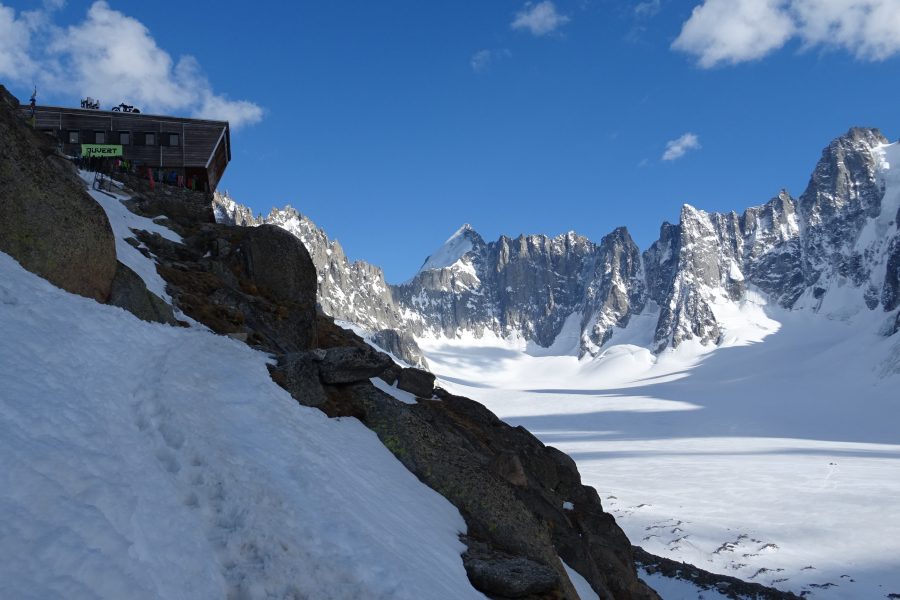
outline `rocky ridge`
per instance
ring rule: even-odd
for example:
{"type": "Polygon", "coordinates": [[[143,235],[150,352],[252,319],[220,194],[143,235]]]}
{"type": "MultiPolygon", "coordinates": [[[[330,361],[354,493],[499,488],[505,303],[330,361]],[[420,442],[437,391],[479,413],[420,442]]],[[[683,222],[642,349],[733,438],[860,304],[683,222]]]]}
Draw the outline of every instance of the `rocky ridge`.
{"type": "MultiPolygon", "coordinates": [[[[603,598],[648,600],[659,597],[637,577],[630,544],[611,516],[603,510],[597,491],[582,485],[574,461],[559,451],[545,445],[524,429],[508,426],[478,403],[434,388],[434,375],[414,368],[404,368],[348,330],[341,328],[315,304],[320,274],[304,244],[282,228],[269,224],[247,227],[216,223],[206,222],[169,215],[169,224],[183,238],[180,244],[153,233],[134,232],[144,248],[158,263],[158,271],[167,282],[167,291],[182,312],[216,332],[237,339],[278,358],[271,368],[272,378],[302,404],[318,408],[331,417],[355,417],[368,426],[410,471],[457,506],[469,529],[463,541],[469,549],[462,558],[472,584],[492,598],[578,599],[561,560],[577,570],[603,598]],[[383,383],[374,386],[373,377],[379,377],[383,383]],[[396,398],[404,390],[410,398],[396,398]]],[[[159,205],[145,192],[133,205],[144,215],[162,214],[159,205]]]]}
{"type": "MultiPolygon", "coordinates": [[[[886,178],[898,172],[888,170],[887,139],[876,129],[855,128],[826,146],[803,194],[797,199],[784,190],[762,205],[737,213],[709,213],[684,204],[678,224],[662,223],[659,238],[643,254],[622,226],[595,243],[573,232],[554,237],[533,235],[487,242],[469,225],[463,226],[423,263],[423,267],[407,282],[388,286],[380,269],[362,261],[349,263],[338,243],[293,208],[275,209],[266,217],[253,217],[249,210],[223,195],[213,199],[218,220],[229,223],[276,224],[295,234],[308,247],[319,272],[319,301],[327,314],[355,323],[369,331],[394,330],[410,345],[417,335],[456,337],[462,333],[521,337],[548,348],[570,320],[576,321],[581,336],[579,353],[597,355],[617,330],[627,327],[633,315],[650,314],[657,320],[650,348],[657,353],[692,339],[709,346],[721,341],[725,327],[721,307],[740,305],[749,295],[760,292],[771,302],[791,309],[831,310],[824,298],[852,288],[859,304],[841,310],[880,310],[889,314],[900,306],[900,236],[897,225],[900,200],[886,197],[886,178]]],[[[885,333],[896,332],[899,316],[888,315],[885,333]]]]}
{"type": "Polygon", "coordinates": [[[254,216],[249,208],[238,204],[225,194],[216,192],[213,197],[213,207],[216,220],[222,223],[245,226],[275,225],[291,233],[301,241],[309,252],[317,273],[318,302],[323,311],[334,318],[347,321],[378,335],[377,344],[398,358],[414,366],[423,367],[427,364],[398,309],[381,269],[363,261],[350,262],[338,241],[332,240],[309,219],[290,206],[272,210],[267,217],[254,216]]]}

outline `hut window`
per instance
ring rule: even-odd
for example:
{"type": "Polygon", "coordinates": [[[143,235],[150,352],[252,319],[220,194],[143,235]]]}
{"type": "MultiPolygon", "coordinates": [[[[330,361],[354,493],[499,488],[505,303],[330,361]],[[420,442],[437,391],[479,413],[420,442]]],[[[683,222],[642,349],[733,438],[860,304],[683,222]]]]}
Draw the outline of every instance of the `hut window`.
{"type": "Polygon", "coordinates": [[[151,132],[147,132],[149,133],[145,133],[144,142],[146,146],[152,146],[156,145],[156,134],[151,132]]]}
{"type": "Polygon", "coordinates": [[[179,134],[175,133],[170,133],[169,136],[169,146],[179,146],[180,139],[179,138],[179,134]]]}
{"type": "Polygon", "coordinates": [[[106,136],[104,131],[95,131],[95,143],[98,144],[105,144],[106,142],[106,136]]]}
{"type": "Polygon", "coordinates": [[[130,132],[119,132],[119,145],[130,145],[131,141],[131,136],[130,132]]]}
{"type": "Polygon", "coordinates": [[[76,144],[80,143],[80,131],[68,131],[68,143],[72,144],[76,144]]]}

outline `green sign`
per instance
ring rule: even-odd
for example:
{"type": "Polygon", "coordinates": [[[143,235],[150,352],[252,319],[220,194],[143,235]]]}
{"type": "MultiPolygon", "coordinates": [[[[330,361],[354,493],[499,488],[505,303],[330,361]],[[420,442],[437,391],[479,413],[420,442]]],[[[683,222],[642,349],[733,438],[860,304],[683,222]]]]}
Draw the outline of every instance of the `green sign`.
{"type": "Polygon", "coordinates": [[[114,157],[123,156],[122,145],[95,144],[81,144],[82,157],[114,157]]]}

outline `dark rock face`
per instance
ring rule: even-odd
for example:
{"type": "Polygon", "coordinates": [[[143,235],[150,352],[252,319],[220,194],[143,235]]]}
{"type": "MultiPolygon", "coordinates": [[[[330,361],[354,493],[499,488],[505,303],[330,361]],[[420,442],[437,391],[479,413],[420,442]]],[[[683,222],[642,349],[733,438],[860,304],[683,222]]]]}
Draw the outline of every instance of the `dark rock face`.
{"type": "Polygon", "coordinates": [[[833,142],[825,149],[806,190],[799,200],[798,211],[805,227],[802,239],[804,273],[807,286],[816,283],[821,277],[836,274],[848,278],[859,286],[868,275],[861,257],[852,247],[867,219],[879,216],[884,191],[878,179],[876,159],[870,149],[877,145],[887,143],[887,139],[876,129],[855,128],[833,142]]]}
{"type": "Polygon", "coordinates": [[[148,247],[158,261],[157,270],[167,283],[167,290],[177,305],[185,314],[205,324],[219,334],[247,334],[249,343],[263,346],[269,351],[281,354],[309,349],[316,334],[315,287],[315,271],[305,249],[297,239],[276,228],[244,228],[205,223],[178,229],[184,239],[183,245],[146,232],[136,232],[136,237],[148,247]]]}
{"type": "MultiPolygon", "coordinates": [[[[894,237],[888,251],[888,258],[886,268],[886,272],[881,293],[881,300],[885,311],[890,311],[900,306],[900,233],[894,237]]],[[[898,214],[898,222],[900,222],[900,214],[898,214]]]]}
{"type": "Polygon", "coordinates": [[[900,329],[900,312],[899,310],[894,320],[893,326],[888,330],[887,335],[890,336],[896,334],[900,329]]]}
{"type": "Polygon", "coordinates": [[[169,219],[184,226],[189,226],[200,223],[214,223],[215,219],[210,200],[211,196],[206,193],[199,193],[183,188],[165,185],[158,185],[151,189],[149,182],[134,175],[126,173],[118,173],[115,178],[122,181],[129,189],[138,194],[131,203],[130,207],[132,211],[151,218],[163,215],[169,219]]]}
{"type": "Polygon", "coordinates": [[[491,463],[491,468],[494,472],[514,486],[523,487],[527,487],[528,481],[522,462],[517,455],[512,452],[502,452],[494,457],[491,463]]]}
{"type": "Polygon", "coordinates": [[[802,270],[801,248],[795,202],[787,192],[782,192],[763,206],[747,209],[742,218],[741,225],[744,241],[744,265],[747,279],[774,298],[783,307],[792,307],[804,290],[805,277],[802,270]]]}
{"type": "Polygon", "coordinates": [[[110,295],[107,303],[125,309],[144,321],[162,323],[173,325],[178,324],[171,307],[160,298],[148,290],[143,280],[133,271],[122,263],[118,263],[116,273],[112,283],[110,295]]]}
{"type": "Polygon", "coordinates": [[[326,384],[343,384],[364,381],[381,374],[393,363],[389,356],[369,348],[347,347],[337,347],[321,351],[321,359],[318,366],[321,381],[326,384]]]}
{"type": "Polygon", "coordinates": [[[421,369],[411,368],[405,368],[399,374],[397,387],[402,390],[409,392],[420,398],[431,398],[434,391],[435,383],[435,375],[421,369]]]}
{"type": "Polygon", "coordinates": [[[109,296],[117,264],[113,234],[104,210],[86,193],[83,185],[67,163],[55,157],[55,143],[25,126],[15,110],[19,103],[0,85],[0,250],[11,255],[25,268],[67,291],[105,302],[109,296]]]}
{"type": "Polygon", "coordinates": [[[282,209],[273,209],[267,217],[254,217],[248,208],[237,204],[226,196],[216,193],[212,201],[212,209],[218,222],[231,225],[254,226],[265,224],[275,225],[289,232],[301,241],[307,249],[317,272],[317,284],[318,300],[324,312],[334,318],[347,320],[374,331],[385,329],[401,329],[403,322],[390,290],[384,279],[381,269],[363,261],[349,262],[338,240],[329,240],[326,234],[307,218],[288,205],[282,209]]]}
{"type": "Polygon", "coordinates": [[[474,587],[488,594],[505,598],[521,598],[550,592],[559,586],[559,574],[551,568],[520,556],[513,556],[500,552],[490,550],[485,544],[470,541],[468,550],[462,557],[468,575],[474,587]]]}
{"type": "Polygon", "coordinates": [[[408,333],[392,329],[384,329],[374,333],[371,337],[371,341],[376,345],[412,366],[420,368],[427,368],[427,362],[421,353],[421,351],[415,339],[408,333]]]}
{"type": "Polygon", "coordinates": [[[623,328],[627,326],[631,316],[642,311],[646,300],[645,288],[640,251],[625,227],[620,227],[602,239],[593,268],[588,273],[582,311],[581,329],[585,333],[581,344],[584,350],[595,354],[609,340],[615,327],[623,328]]]}
{"type": "Polygon", "coordinates": [[[245,236],[236,249],[235,255],[240,257],[248,277],[262,290],[279,300],[297,300],[309,304],[315,304],[314,290],[310,290],[308,283],[315,280],[316,274],[307,250],[294,236],[278,227],[269,225],[245,229],[245,236]]]}
{"type": "Polygon", "coordinates": [[[735,599],[752,598],[756,600],[800,600],[801,596],[759,584],[748,582],[732,577],[708,572],[691,565],[652,555],[635,545],[634,550],[635,562],[651,574],[658,573],[666,577],[690,582],[703,590],[712,590],[726,597],[735,599]]]}
{"type": "Polygon", "coordinates": [[[273,379],[280,385],[291,393],[303,405],[314,407],[321,407],[327,400],[320,378],[319,365],[322,359],[322,354],[311,351],[303,351],[280,355],[278,362],[278,366],[271,369],[273,379]]]}
{"type": "MultiPolygon", "coordinates": [[[[549,346],[560,332],[567,318],[582,307],[588,291],[588,274],[600,260],[601,249],[585,238],[571,233],[551,238],[543,235],[523,236],[513,239],[503,236],[496,242],[486,243],[472,228],[464,227],[453,237],[466,239],[470,248],[455,264],[420,271],[411,281],[393,288],[395,300],[401,308],[418,316],[415,327],[453,337],[461,330],[475,332],[477,336],[490,331],[502,336],[519,333],[543,346],[549,346]]],[[[603,291],[597,288],[590,290],[591,298],[597,299],[603,291]]]]}

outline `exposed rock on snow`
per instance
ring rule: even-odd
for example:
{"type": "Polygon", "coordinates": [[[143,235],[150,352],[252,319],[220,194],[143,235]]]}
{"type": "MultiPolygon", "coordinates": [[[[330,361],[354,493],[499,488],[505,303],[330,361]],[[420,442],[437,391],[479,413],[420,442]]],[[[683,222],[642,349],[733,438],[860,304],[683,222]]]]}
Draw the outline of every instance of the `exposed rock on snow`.
{"type": "Polygon", "coordinates": [[[273,209],[267,217],[252,217],[249,209],[236,203],[226,196],[216,193],[213,199],[213,210],[219,223],[256,226],[264,223],[281,227],[299,239],[309,251],[317,273],[318,301],[325,313],[334,318],[346,320],[372,331],[384,329],[397,329],[404,322],[385,282],[381,269],[362,261],[350,263],[339,243],[328,239],[327,235],[306,217],[288,205],[282,209],[273,209]]]}
{"type": "Polygon", "coordinates": [[[700,598],[704,598],[710,593],[715,598],[727,598],[763,600],[799,600],[801,596],[732,577],[708,572],[694,566],[649,554],[639,547],[634,547],[635,557],[643,575],[690,583],[700,598]]]}
{"type": "MultiPolygon", "coordinates": [[[[594,490],[582,486],[573,462],[521,429],[508,427],[477,403],[434,389],[434,375],[417,369],[402,369],[398,374],[398,390],[407,390],[424,399],[438,393],[440,401],[406,402],[366,381],[350,383],[350,379],[374,375],[375,370],[351,369],[353,378],[331,377],[322,367],[330,353],[358,357],[374,352],[355,333],[335,327],[331,319],[319,314],[310,344],[323,350],[285,353],[279,331],[252,324],[266,321],[270,307],[257,299],[233,270],[234,257],[248,231],[223,225],[203,225],[186,232],[177,265],[171,262],[177,253],[157,238],[145,241],[167,266],[160,270],[170,281],[176,302],[189,301],[201,292],[196,282],[208,281],[209,274],[218,274],[211,299],[182,310],[214,328],[222,326],[219,317],[219,298],[228,298],[244,316],[242,328],[250,332],[249,342],[280,356],[278,366],[272,368],[274,380],[289,390],[298,402],[316,406],[332,417],[354,416],[371,428],[405,466],[456,505],[466,520],[469,539],[515,558],[536,563],[557,574],[552,592],[570,599],[576,596],[559,556],[580,572],[603,597],[625,599],[651,599],[657,597],[635,577],[629,542],[602,507],[594,490]],[[498,473],[496,466],[510,453],[520,460],[525,487],[498,473]],[[572,499],[579,508],[575,513],[561,509],[564,499],[572,499]],[[217,255],[223,238],[231,249],[226,255],[217,255]]],[[[336,360],[337,369],[347,365],[349,361],[336,360]]],[[[306,277],[307,285],[314,289],[312,277],[306,277]]]]}
{"type": "Polygon", "coordinates": [[[149,322],[165,323],[171,325],[177,325],[177,321],[170,305],[148,290],[146,285],[139,275],[119,261],[112,284],[109,298],[107,303],[127,310],[139,318],[149,322]]]}
{"type": "Polygon", "coordinates": [[[0,167],[0,250],[16,258],[26,269],[43,277],[65,290],[103,302],[108,298],[116,268],[116,254],[114,238],[107,215],[85,191],[71,165],[55,156],[55,145],[47,137],[24,126],[16,110],[19,102],[0,85],[0,147],[4,148],[0,167]]]}
{"type": "Polygon", "coordinates": [[[203,222],[186,232],[183,244],[143,231],[134,234],[158,260],[158,271],[166,281],[166,287],[179,309],[187,315],[221,334],[247,334],[250,344],[258,344],[263,339],[267,340],[272,351],[283,353],[309,349],[314,336],[316,319],[314,289],[315,273],[307,252],[298,240],[275,227],[255,228],[237,228],[203,222]]]}
{"type": "Polygon", "coordinates": [[[504,598],[520,598],[547,593],[557,587],[560,577],[556,571],[546,566],[519,556],[513,556],[497,551],[493,551],[482,544],[470,543],[467,551],[463,556],[464,563],[471,580],[476,587],[484,592],[504,598]]]}
{"type": "Polygon", "coordinates": [[[392,329],[383,329],[372,334],[370,338],[371,342],[403,361],[412,366],[422,368],[427,368],[427,363],[418,345],[415,340],[410,334],[392,329]]]}
{"type": "Polygon", "coordinates": [[[350,346],[320,350],[322,358],[319,364],[319,375],[323,384],[344,384],[365,381],[380,374],[393,364],[389,356],[367,347],[355,347],[350,346]]]}
{"type": "Polygon", "coordinates": [[[413,368],[405,368],[399,374],[397,386],[400,389],[408,392],[422,398],[431,398],[434,390],[435,378],[433,374],[421,369],[413,368]]]}

